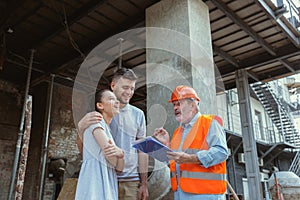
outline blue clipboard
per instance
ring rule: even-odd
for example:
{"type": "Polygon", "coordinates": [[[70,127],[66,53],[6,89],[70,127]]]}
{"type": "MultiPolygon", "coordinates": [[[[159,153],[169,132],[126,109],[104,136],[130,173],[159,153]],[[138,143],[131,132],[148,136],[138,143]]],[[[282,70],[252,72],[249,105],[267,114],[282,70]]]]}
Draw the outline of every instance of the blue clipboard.
{"type": "Polygon", "coordinates": [[[141,140],[136,141],[132,146],[133,147],[145,153],[146,153],[153,158],[158,160],[162,162],[168,162],[169,160],[169,159],[166,155],[167,152],[172,152],[172,150],[168,147],[158,141],[158,140],[151,136],[149,136],[141,140]]]}

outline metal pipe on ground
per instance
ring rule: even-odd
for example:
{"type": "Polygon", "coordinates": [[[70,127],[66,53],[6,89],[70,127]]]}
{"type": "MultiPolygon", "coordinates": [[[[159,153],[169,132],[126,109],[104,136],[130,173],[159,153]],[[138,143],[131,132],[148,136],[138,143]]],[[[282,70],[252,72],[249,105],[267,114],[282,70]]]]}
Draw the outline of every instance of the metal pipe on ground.
{"type": "Polygon", "coordinates": [[[25,90],[24,101],[21,116],[20,124],[19,129],[17,142],[16,147],[15,156],[13,166],[12,174],[10,183],[10,187],[8,196],[8,200],[14,199],[13,195],[15,188],[15,182],[16,176],[19,160],[20,155],[21,145],[23,139],[24,123],[25,118],[26,104],[28,96],[29,89],[31,76],[33,61],[33,59],[35,51],[33,48],[31,51],[31,53],[29,65],[25,90]]]}
{"type": "Polygon", "coordinates": [[[239,200],[239,199],[237,195],[233,189],[230,183],[226,180],[227,185],[229,189],[233,195],[234,200],[239,200]]]}

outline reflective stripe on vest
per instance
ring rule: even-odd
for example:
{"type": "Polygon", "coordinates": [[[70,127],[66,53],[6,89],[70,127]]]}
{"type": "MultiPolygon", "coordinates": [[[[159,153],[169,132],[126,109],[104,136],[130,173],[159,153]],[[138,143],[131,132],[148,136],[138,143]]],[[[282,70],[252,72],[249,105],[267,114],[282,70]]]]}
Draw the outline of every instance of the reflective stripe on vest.
{"type": "MultiPolygon", "coordinates": [[[[199,179],[216,180],[226,180],[226,174],[206,173],[208,172],[193,172],[185,171],[181,171],[180,173],[180,177],[183,178],[195,178],[199,179]]],[[[176,177],[176,174],[177,173],[171,172],[171,177],[172,179],[175,175],[176,177]]]]}

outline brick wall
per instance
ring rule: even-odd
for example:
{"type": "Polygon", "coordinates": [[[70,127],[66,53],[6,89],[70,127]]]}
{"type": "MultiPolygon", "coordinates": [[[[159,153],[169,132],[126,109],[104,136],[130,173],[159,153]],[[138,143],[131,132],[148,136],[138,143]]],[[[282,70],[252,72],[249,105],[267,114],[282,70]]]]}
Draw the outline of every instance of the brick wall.
{"type": "Polygon", "coordinates": [[[79,154],[76,143],[77,132],[74,124],[72,112],[72,89],[67,87],[59,86],[55,86],[53,95],[51,119],[50,133],[49,144],[49,151],[48,158],[62,158],[71,159],[79,154]]]}
{"type": "Polygon", "coordinates": [[[19,127],[20,115],[21,109],[20,96],[17,89],[15,85],[5,82],[0,80],[0,195],[0,200],[6,200],[9,190],[11,175],[15,153],[17,136],[18,131],[19,127]]]}
{"type": "MultiPolygon", "coordinates": [[[[56,182],[58,184],[66,178],[74,177],[77,173],[80,168],[80,158],[79,153],[76,142],[77,135],[77,131],[74,123],[72,109],[72,88],[61,86],[55,85],[53,91],[52,108],[50,129],[49,142],[49,149],[48,156],[49,160],[54,159],[62,158],[67,161],[67,165],[66,170],[64,174],[59,173],[55,176],[64,176],[62,177],[56,177],[56,182]]],[[[44,199],[49,199],[51,191],[53,197],[55,190],[50,186],[52,185],[55,189],[55,182],[52,180],[46,179],[45,183],[44,194],[44,199]]]]}
{"type": "Polygon", "coordinates": [[[12,169],[12,164],[13,166],[15,147],[16,143],[14,141],[6,140],[0,140],[0,186],[0,199],[2,200],[7,199],[10,184],[10,180],[12,169]]]}
{"type": "Polygon", "coordinates": [[[45,181],[44,191],[43,200],[53,200],[53,196],[55,192],[55,181],[53,180],[49,180],[47,177],[45,181]]]}

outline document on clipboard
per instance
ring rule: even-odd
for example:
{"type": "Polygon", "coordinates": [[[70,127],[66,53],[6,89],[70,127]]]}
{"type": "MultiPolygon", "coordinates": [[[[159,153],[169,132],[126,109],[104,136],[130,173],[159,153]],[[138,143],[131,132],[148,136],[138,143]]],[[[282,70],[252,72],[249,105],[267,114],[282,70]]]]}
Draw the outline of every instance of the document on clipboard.
{"type": "Polygon", "coordinates": [[[134,143],[132,146],[137,149],[143,152],[148,154],[150,156],[162,162],[166,162],[169,161],[169,158],[167,158],[166,153],[168,152],[172,152],[172,150],[171,149],[160,142],[152,136],[148,136],[148,137],[142,139],[135,142],[134,143]]]}

